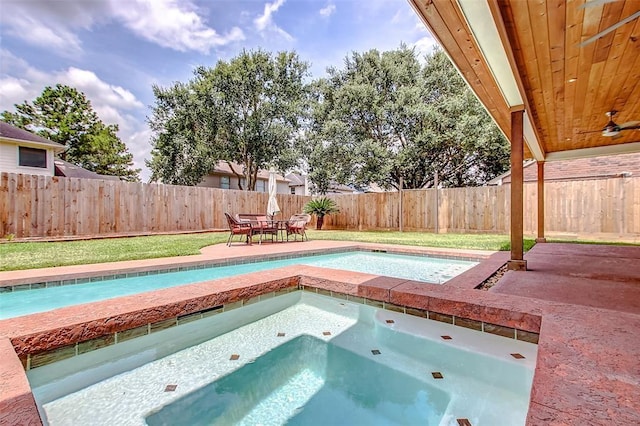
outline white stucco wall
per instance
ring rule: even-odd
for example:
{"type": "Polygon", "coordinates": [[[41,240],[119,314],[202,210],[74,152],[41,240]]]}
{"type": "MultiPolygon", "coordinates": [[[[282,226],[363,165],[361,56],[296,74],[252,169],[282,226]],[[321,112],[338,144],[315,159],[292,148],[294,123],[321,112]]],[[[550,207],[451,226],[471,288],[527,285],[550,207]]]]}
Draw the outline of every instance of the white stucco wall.
{"type": "Polygon", "coordinates": [[[0,140],[0,172],[16,173],[53,176],[54,174],[54,154],[52,149],[41,146],[24,143],[19,144],[5,142],[0,140]],[[18,166],[18,150],[19,146],[41,149],[45,149],[47,152],[47,168],[30,167],[18,166]]]}

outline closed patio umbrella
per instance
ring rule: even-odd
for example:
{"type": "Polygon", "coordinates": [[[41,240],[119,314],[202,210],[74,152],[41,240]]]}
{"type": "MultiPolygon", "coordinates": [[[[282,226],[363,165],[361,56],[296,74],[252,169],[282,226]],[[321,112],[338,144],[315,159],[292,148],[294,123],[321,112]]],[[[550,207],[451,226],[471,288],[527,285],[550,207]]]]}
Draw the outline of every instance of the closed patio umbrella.
{"type": "Polygon", "coordinates": [[[276,175],[275,171],[272,167],[270,170],[268,184],[269,196],[267,208],[267,215],[272,216],[280,212],[280,209],[277,202],[276,195],[277,192],[276,175]]]}

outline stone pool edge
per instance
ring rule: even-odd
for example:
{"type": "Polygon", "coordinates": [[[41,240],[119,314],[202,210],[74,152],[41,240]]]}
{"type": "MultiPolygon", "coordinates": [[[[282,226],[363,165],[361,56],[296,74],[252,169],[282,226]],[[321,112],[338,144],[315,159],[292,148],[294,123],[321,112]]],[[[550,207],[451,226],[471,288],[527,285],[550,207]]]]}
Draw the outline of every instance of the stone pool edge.
{"type": "MultiPolygon", "coordinates": [[[[297,280],[297,287],[337,297],[344,294],[356,298],[359,292],[385,299],[391,311],[404,303],[420,312],[431,310],[442,314],[445,322],[467,317],[484,319],[489,323],[498,318],[498,325],[504,320],[519,324],[537,324],[539,333],[538,356],[526,425],[571,424],[626,424],[639,418],[633,401],[638,392],[626,384],[624,389],[618,389],[611,377],[634,368],[634,357],[615,350],[618,340],[629,339],[619,328],[620,322],[640,328],[640,316],[599,309],[471,290],[474,286],[471,282],[458,285],[430,285],[349,272],[330,276],[321,267],[315,272],[298,268],[278,276],[259,273],[249,281],[238,282],[226,289],[242,292],[244,288],[279,279],[297,280]],[[594,316],[601,318],[605,326],[600,330],[590,329],[585,318],[594,316]],[[620,358],[631,364],[620,370],[620,358]],[[612,358],[611,362],[601,363],[602,356],[612,358]],[[571,396],[582,395],[579,401],[571,396]]],[[[42,424],[22,364],[6,332],[8,319],[0,322],[0,405],[0,424],[42,424]]],[[[93,303],[92,310],[60,319],[71,328],[59,331],[67,338],[88,327],[81,319],[96,312],[103,319],[109,312],[97,312],[93,303]]],[[[138,302],[150,303],[156,310],[164,307],[154,291],[149,297],[142,297],[138,302]]],[[[498,264],[501,253],[489,254],[485,257],[498,264]]],[[[125,314],[133,310],[122,306],[119,301],[120,312],[125,314]]],[[[35,330],[27,328],[13,335],[19,336],[35,330]]],[[[41,331],[44,343],[48,340],[45,326],[41,331]]],[[[247,297],[251,296],[250,290],[244,290],[247,297]]],[[[484,262],[469,271],[481,266],[484,262]]]]}

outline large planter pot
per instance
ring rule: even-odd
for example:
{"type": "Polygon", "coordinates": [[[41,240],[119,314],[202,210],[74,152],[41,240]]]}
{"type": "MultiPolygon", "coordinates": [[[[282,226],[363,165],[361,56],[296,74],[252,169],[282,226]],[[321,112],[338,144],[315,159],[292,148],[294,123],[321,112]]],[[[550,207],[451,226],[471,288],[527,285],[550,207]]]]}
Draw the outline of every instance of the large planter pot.
{"type": "Polygon", "coordinates": [[[316,226],[316,230],[321,230],[324,220],[324,216],[317,216],[316,226]]]}

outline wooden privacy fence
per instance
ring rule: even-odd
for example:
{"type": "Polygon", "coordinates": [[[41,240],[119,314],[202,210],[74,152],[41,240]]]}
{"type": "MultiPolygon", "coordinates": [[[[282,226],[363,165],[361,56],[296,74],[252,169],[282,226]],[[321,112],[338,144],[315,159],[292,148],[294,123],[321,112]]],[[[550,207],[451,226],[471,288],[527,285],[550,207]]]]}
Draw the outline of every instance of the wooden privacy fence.
{"type": "MultiPolygon", "coordinates": [[[[133,234],[227,229],[224,213],[258,213],[266,211],[268,194],[221,189],[154,184],[132,183],[109,180],[98,180],[0,173],[0,237],[13,235],[17,238],[35,237],[82,236],[118,234],[133,234]]],[[[281,210],[280,219],[301,212],[304,205],[311,197],[282,194],[278,194],[278,202],[281,210]]]]}
{"type": "MultiPolygon", "coordinates": [[[[332,195],[342,212],[325,218],[326,229],[399,229],[401,217],[404,230],[421,230],[434,232],[437,225],[440,232],[473,233],[510,233],[510,185],[475,187],[444,189],[404,190],[402,196],[402,213],[400,213],[400,196],[398,192],[388,193],[332,195]]],[[[545,232],[552,233],[616,237],[635,239],[640,238],[640,177],[574,181],[545,182],[545,232]]],[[[537,183],[526,183],[524,189],[524,229],[526,234],[535,235],[537,230],[537,183]]]]}
{"type": "MultiPolygon", "coordinates": [[[[226,228],[224,213],[260,213],[266,210],[268,194],[220,189],[40,176],[0,173],[0,238],[13,234],[16,238],[37,237],[86,236],[210,230],[226,228]]],[[[437,224],[439,232],[480,233],[509,233],[510,185],[445,189],[405,190],[402,194],[402,213],[399,192],[363,194],[331,195],[341,209],[341,213],[325,217],[324,229],[398,229],[402,218],[403,229],[434,232],[437,224]]],[[[552,233],[617,236],[637,240],[640,236],[640,177],[578,181],[550,182],[545,183],[545,232],[552,233]]],[[[535,234],[537,227],[537,184],[525,184],[524,195],[525,208],[524,223],[525,234],[535,234]]],[[[300,212],[311,197],[278,193],[278,202],[282,211],[278,218],[285,218],[300,212]]]]}

